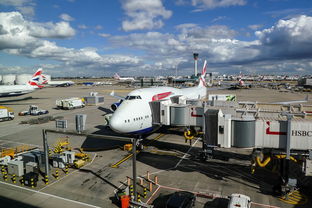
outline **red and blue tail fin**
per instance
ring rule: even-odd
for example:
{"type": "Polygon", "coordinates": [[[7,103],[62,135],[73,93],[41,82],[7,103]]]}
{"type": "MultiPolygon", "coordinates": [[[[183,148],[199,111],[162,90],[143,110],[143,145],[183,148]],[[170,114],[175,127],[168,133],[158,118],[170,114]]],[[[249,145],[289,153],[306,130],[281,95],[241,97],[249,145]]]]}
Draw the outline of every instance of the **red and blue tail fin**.
{"type": "Polygon", "coordinates": [[[48,80],[43,74],[41,75],[42,79],[41,84],[47,84],[48,82],[48,80]]]}
{"type": "Polygon", "coordinates": [[[205,78],[207,67],[207,62],[205,59],[204,63],[201,75],[199,78],[199,82],[198,87],[204,87],[208,86],[206,84],[205,78]]]}
{"type": "Polygon", "coordinates": [[[39,68],[33,75],[31,79],[28,81],[28,85],[34,86],[40,88],[44,87],[40,85],[39,86],[39,82],[42,72],[42,68],[39,68]]]}

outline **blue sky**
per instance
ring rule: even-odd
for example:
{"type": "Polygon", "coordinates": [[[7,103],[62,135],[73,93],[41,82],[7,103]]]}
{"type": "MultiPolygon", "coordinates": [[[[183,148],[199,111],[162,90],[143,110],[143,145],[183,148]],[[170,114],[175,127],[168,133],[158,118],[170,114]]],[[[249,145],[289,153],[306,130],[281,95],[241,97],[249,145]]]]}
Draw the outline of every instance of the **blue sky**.
{"type": "Polygon", "coordinates": [[[174,75],[177,67],[179,75],[188,75],[192,73],[193,63],[192,52],[198,52],[200,59],[198,63],[202,64],[205,58],[208,62],[208,71],[231,74],[238,74],[240,71],[245,74],[312,74],[312,5],[310,0],[104,0],[47,0],[43,1],[29,0],[0,0],[0,74],[15,73],[30,73],[43,66],[45,73],[57,76],[111,76],[117,72],[123,76],[136,75],[174,75]]]}

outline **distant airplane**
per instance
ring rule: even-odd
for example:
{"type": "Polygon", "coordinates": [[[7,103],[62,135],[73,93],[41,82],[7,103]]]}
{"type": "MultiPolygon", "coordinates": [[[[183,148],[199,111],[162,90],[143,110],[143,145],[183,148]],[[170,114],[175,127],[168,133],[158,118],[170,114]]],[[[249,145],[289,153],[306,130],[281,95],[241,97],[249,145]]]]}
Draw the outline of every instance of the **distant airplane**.
{"type": "Polygon", "coordinates": [[[205,81],[206,67],[206,61],[205,61],[200,79],[198,86],[187,88],[179,89],[171,87],[155,87],[139,89],[134,90],[131,92],[124,98],[120,96],[116,96],[113,91],[110,95],[122,100],[121,101],[112,105],[112,109],[115,110],[109,122],[110,128],[114,131],[119,133],[132,134],[140,134],[149,132],[153,130],[155,126],[152,125],[152,114],[149,102],[154,101],[166,99],[170,98],[170,97],[179,95],[184,96],[189,99],[200,99],[206,97],[206,85],[205,81]]]}
{"type": "Polygon", "coordinates": [[[240,89],[249,88],[250,86],[251,85],[246,85],[246,83],[240,78],[237,80],[239,81],[233,82],[228,83],[230,82],[223,83],[225,82],[219,82],[218,86],[219,85],[224,86],[230,86],[227,88],[232,89],[240,89]]]}
{"type": "Polygon", "coordinates": [[[40,85],[38,85],[42,70],[40,67],[33,75],[31,79],[24,85],[0,85],[0,97],[13,96],[17,96],[33,92],[36,89],[44,87],[40,85]]]}
{"type": "Polygon", "coordinates": [[[136,80],[132,77],[121,77],[116,73],[115,72],[114,79],[119,81],[120,82],[133,82],[136,80]]]}
{"type": "Polygon", "coordinates": [[[49,80],[51,81],[47,80],[47,78],[43,75],[41,75],[42,79],[42,83],[41,84],[52,86],[59,87],[66,87],[76,84],[72,81],[67,80],[57,81],[53,81],[49,80]]]}

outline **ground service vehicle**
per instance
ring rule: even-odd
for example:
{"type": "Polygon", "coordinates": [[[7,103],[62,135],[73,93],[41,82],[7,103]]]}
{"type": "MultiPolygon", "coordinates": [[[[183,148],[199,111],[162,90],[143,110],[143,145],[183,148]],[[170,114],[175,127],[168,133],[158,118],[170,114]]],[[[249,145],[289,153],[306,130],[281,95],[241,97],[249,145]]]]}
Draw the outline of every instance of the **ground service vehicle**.
{"type": "Polygon", "coordinates": [[[242,194],[240,194],[234,193],[236,194],[232,194],[230,198],[229,205],[228,203],[228,208],[250,208],[251,206],[251,202],[250,197],[242,194]]]}
{"type": "Polygon", "coordinates": [[[0,121],[7,120],[13,120],[14,118],[14,113],[12,109],[11,108],[3,107],[5,106],[0,106],[0,121]]]}
{"type": "Polygon", "coordinates": [[[85,106],[84,99],[82,98],[74,97],[72,98],[56,100],[56,104],[57,108],[62,109],[66,109],[66,110],[78,108],[83,108],[85,106]]]}
{"type": "Polygon", "coordinates": [[[19,116],[32,115],[36,115],[34,116],[39,115],[47,114],[50,112],[47,110],[43,110],[38,108],[38,106],[34,105],[30,105],[28,110],[27,111],[23,111],[19,113],[19,116]]]}
{"type": "Polygon", "coordinates": [[[166,208],[189,208],[193,207],[196,199],[196,196],[192,193],[184,191],[180,191],[182,192],[175,192],[168,200],[166,204],[166,208]]]}

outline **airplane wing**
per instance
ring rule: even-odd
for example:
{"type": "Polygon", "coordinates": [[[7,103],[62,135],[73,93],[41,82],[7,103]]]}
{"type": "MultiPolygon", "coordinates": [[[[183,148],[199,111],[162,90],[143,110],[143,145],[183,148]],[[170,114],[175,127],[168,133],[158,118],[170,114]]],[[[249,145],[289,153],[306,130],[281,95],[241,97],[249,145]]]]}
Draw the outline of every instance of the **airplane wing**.
{"type": "Polygon", "coordinates": [[[110,94],[110,96],[117,98],[121,100],[125,100],[125,97],[117,95],[116,96],[114,91],[113,90],[110,94]]]}

